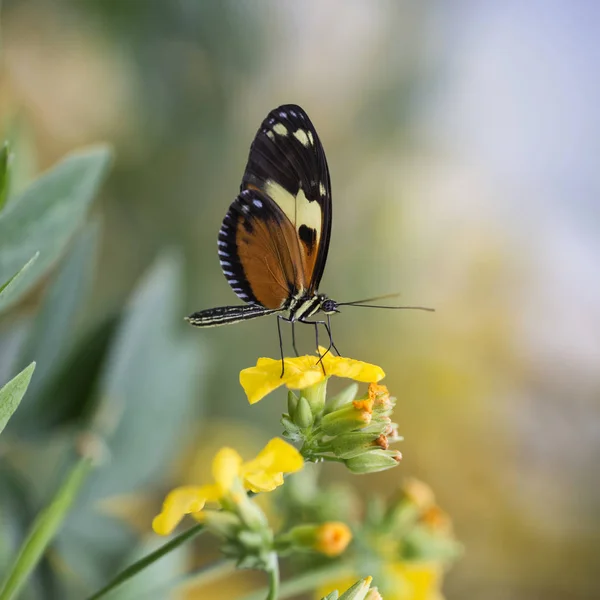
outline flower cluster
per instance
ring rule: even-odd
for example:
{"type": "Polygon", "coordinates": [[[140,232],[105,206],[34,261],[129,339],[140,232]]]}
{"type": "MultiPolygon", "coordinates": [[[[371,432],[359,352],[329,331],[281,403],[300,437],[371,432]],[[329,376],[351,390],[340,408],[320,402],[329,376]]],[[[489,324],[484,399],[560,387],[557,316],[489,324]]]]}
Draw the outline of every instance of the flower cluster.
{"type": "Polygon", "coordinates": [[[223,448],[216,455],[212,463],[213,484],[175,488],[165,499],[161,513],[154,519],[153,528],[158,534],[169,535],[185,515],[190,515],[223,540],[222,552],[240,567],[261,569],[270,574],[270,598],[276,598],[278,585],[278,557],[293,555],[295,565],[309,568],[343,564],[344,572],[352,574],[321,588],[317,597],[323,600],[381,600],[380,589],[388,600],[440,600],[439,589],[444,567],[458,552],[449,520],[436,504],[432,492],[425,484],[412,480],[385,506],[373,499],[366,511],[355,511],[359,499],[353,491],[318,487],[314,469],[301,471],[305,463],[329,461],[343,463],[350,472],[357,474],[373,473],[397,466],[401,459],[400,453],[389,445],[402,439],[392,416],[396,401],[380,381],[386,374],[376,365],[332,355],[319,347],[320,358],[309,356],[284,359],[283,374],[281,361],[261,357],[256,365],[241,372],[240,381],[252,405],[283,384],[288,388],[287,409],[281,420],[285,441],[276,437],[252,460],[246,461],[232,448],[223,448]],[[252,497],[256,493],[270,492],[284,484],[284,476],[296,473],[295,477],[285,486],[279,504],[281,529],[276,533],[252,497]],[[334,397],[327,398],[327,383],[332,376],[348,378],[356,381],[334,397]],[[364,572],[365,564],[378,583],[378,588],[371,587],[371,576],[364,572]],[[369,383],[366,392],[359,396],[359,383],[369,383]],[[332,588],[347,589],[341,596],[332,588]],[[355,518],[359,512],[366,515],[361,521],[355,518]]]}
{"type": "Polygon", "coordinates": [[[215,456],[212,466],[214,483],[201,486],[187,486],[176,488],[167,495],[161,512],[153,521],[153,528],[156,533],[166,535],[172,532],[184,516],[188,514],[205,525],[207,529],[224,539],[223,551],[229,557],[235,559],[240,567],[264,569],[269,572],[277,558],[277,552],[308,551],[319,552],[327,556],[336,556],[344,551],[353,537],[347,525],[337,522],[316,524],[293,529],[278,536],[274,535],[263,512],[251,499],[248,493],[269,492],[283,484],[285,474],[297,472],[304,466],[304,460],[295,448],[279,438],[275,438],[252,460],[244,462],[239,454],[231,448],[222,448],[215,456]],[[206,504],[214,504],[214,508],[206,508],[206,504]]]}
{"type": "Polygon", "coordinates": [[[288,412],[282,416],[283,435],[288,439],[299,444],[302,456],[308,461],[332,460],[345,463],[350,471],[360,474],[376,472],[396,466],[401,460],[400,451],[388,449],[390,444],[401,439],[391,416],[395,403],[395,398],[391,397],[386,387],[377,383],[385,374],[379,366],[350,359],[332,356],[321,347],[322,365],[313,357],[299,357],[295,359],[285,359],[283,377],[281,373],[281,363],[272,359],[259,359],[256,366],[242,371],[240,379],[251,403],[256,402],[270,391],[284,384],[291,389],[288,393],[288,412]],[[332,399],[326,399],[327,380],[332,376],[349,378],[361,382],[371,382],[366,395],[356,398],[358,387],[355,383],[332,399]],[[299,390],[298,395],[292,390],[299,390]]]}

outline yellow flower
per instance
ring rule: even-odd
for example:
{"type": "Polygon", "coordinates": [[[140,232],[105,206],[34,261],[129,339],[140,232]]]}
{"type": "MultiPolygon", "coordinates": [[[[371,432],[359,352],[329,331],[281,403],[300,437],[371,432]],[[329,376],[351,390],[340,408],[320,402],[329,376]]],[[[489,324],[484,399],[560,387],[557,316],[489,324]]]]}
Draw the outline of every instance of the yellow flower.
{"type": "Polygon", "coordinates": [[[386,375],[379,366],[347,358],[334,356],[331,352],[326,352],[325,348],[319,346],[319,353],[324,356],[321,365],[315,356],[305,356],[293,358],[284,358],[284,374],[281,378],[281,361],[277,359],[265,358],[258,359],[256,366],[247,368],[240,372],[240,382],[251,404],[256,403],[272,391],[283,385],[291,389],[304,389],[313,385],[330,376],[348,378],[361,382],[375,382],[380,380],[386,375]]]}
{"type": "Polygon", "coordinates": [[[152,525],[155,532],[161,535],[167,535],[172,532],[186,514],[190,514],[196,518],[201,520],[201,512],[207,502],[219,502],[222,498],[230,496],[236,482],[253,492],[263,492],[270,491],[283,484],[283,474],[300,470],[304,464],[302,456],[293,446],[278,438],[273,438],[255,458],[245,463],[234,449],[225,447],[218,451],[212,463],[212,474],[215,483],[201,486],[185,486],[173,489],[166,497],[160,514],[155,517],[152,525]]]}

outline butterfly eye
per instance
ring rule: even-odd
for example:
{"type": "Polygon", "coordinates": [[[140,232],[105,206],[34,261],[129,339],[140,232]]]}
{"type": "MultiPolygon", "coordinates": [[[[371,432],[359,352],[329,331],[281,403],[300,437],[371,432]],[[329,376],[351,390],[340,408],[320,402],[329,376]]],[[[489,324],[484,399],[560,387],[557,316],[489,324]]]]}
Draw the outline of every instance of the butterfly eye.
{"type": "Polygon", "coordinates": [[[325,299],[321,305],[321,311],[327,314],[332,314],[338,312],[337,305],[336,301],[329,299],[325,299]]]}

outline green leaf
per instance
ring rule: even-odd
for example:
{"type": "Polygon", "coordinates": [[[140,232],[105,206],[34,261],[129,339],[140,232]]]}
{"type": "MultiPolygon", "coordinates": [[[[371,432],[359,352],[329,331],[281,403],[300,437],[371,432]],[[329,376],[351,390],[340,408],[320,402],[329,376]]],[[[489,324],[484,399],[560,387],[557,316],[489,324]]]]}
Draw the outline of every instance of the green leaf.
{"type": "Polygon", "coordinates": [[[8,197],[9,187],[9,161],[10,155],[8,143],[6,141],[0,151],[0,211],[2,211],[8,197]]]}
{"type": "Polygon", "coordinates": [[[29,332],[29,338],[22,353],[21,364],[27,364],[35,359],[37,366],[36,377],[30,386],[27,406],[16,416],[15,423],[23,424],[27,421],[31,430],[33,424],[37,430],[56,419],[56,398],[49,398],[50,406],[43,404],[45,398],[43,393],[65,360],[70,348],[74,326],[81,306],[89,291],[99,229],[96,223],[87,227],[76,239],[55,278],[46,291],[41,307],[34,320],[29,332]]]}
{"type": "Polygon", "coordinates": [[[76,573],[85,573],[86,581],[99,587],[114,573],[114,563],[133,547],[134,532],[121,522],[109,519],[93,508],[96,503],[106,497],[129,493],[146,484],[160,480],[175,456],[181,451],[188,425],[193,417],[198,414],[198,389],[202,371],[202,353],[193,331],[185,329],[180,305],[182,282],[182,262],[178,255],[168,254],[158,260],[137,288],[126,310],[110,349],[99,382],[99,406],[91,427],[105,439],[107,450],[107,462],[96,469],[88,481],[81,504],[69,516],[60,535],[59,552],[76,573]]]}
{"type": "Polygon", "coordinates": [[[175,454],[181,450],[177,444],[197,402],[199,378],[202,373],[200,348],[192,331],[184,330],[181,315],[182,265],[179,255],[167,254],[158,261],[140,284],[131,301],[109,356],[101,387],[101,403],[97,425],[106,437],[113,460],[106,467],[97,470],[93,479],[93,497],[100,498],[107,495],[124,493],[150,481],[167,466],[175,454]],[[113,416],[110,429],[105,426],[107,414],[113,416]]]}
{"type": "Polygon", "coordinates": [[[31,363],[30,365],[0,389],[0,433],[3,431],[8,421],[19,405],[29,385],[35,367],[35,363],[31,363]]]}
{"type": "Polygon", "coordinates": [[[37,260],[39,256],[39,252],[36,252],[26,264],[7,281],[0,287],[0,314],[4,307],[8,306],[11,302],[11,297],[14,291],[18,290],[17,285],[19,278],[23,276],[37,260]]]}
{"type": "Polygon", "coordinates": [[[0,600],[9,600],[15,597],[27,580],[37,565],[44,552],[58,530],[92,466],[91,460],[83,457],[72,469],[49,505],[38,516],[31,527],[30,531],[6,576],[0,589],[0,600]]]}
{"type": "Polygon", "coordinates": [[[0,214],[0,282],[9,281],[36,252],[40,251],[40,257],[16,282],[9,301],[5,302],[3,308],[14,303],[40,279],[61,255],[70,239],[83,222],[90,204],[102,181],[110,160],[110,151],[105,147],[98,147],[72,154],[34,182],[0,214]]]}

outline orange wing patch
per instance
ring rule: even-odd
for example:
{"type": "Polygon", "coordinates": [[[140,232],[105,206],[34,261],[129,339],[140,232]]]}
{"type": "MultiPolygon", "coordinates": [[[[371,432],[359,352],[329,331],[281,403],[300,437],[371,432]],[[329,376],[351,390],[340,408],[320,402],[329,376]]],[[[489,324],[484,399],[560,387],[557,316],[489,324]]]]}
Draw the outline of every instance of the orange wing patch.
{"type": "Polygon", "coordinates": [[[282,307],[289,296],[296,292],[308,288],[305,273],[313,273],[306,269],[307,263],[300,248],[298,238],[292,224],[284,214],[273,213],[268,215],[263,214],[261,218],[255,218],[250,214],[238,214],[236,233],[237,252],[247,280],[258,302],[268,308],[276,309],[282,307]]]}

